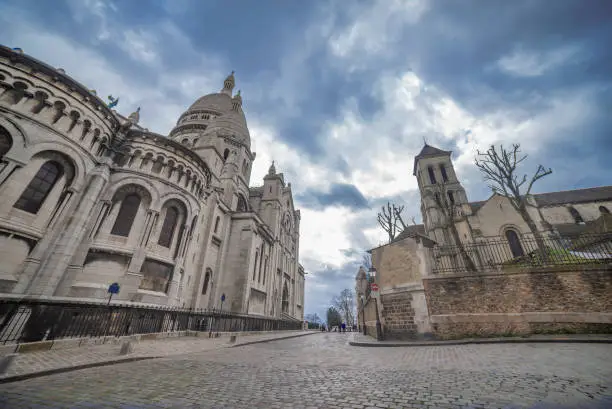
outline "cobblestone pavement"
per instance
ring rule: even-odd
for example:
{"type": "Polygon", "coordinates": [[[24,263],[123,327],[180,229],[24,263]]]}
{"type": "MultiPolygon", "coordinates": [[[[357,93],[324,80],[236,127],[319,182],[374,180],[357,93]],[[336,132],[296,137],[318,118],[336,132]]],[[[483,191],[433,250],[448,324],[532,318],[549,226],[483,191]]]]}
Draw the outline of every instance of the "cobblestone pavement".
{"type": "Polygon", "coordinates": [[[503,344],[397,348],[348,347],[349,334],[325,333],[280,341],[173,356],[152,360],[77,371],[0,385],[0,408],[22,409],[45,408],[79,409],[84,408],[148,409],[161,408],[362,408],[543,408],[612,408],[612,346],[604,344],[503,344]]]}

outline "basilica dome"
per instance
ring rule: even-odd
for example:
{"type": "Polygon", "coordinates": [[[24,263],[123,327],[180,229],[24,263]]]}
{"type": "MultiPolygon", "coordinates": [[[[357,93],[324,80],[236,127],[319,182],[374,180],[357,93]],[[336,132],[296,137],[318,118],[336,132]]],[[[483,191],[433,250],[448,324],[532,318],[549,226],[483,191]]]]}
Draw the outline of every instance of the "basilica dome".
{"type": "MultiPolygon", "coordinates": [[[[232,93],[235,83],[233,72],[225,79],[223,89],[219,92],[206,95],[199,98],[181,115],[174,129],[170,132],[170,137],[174,139],[181,139],[186,135],[197,133],[203,135],[215,135],[219,137],[228,137],[250,149],[250,136],[242,106],[242,99],[239,92],[232,97],[232,93]]],[[[205,139],[200,139],[203,144],[205,139]]]]}

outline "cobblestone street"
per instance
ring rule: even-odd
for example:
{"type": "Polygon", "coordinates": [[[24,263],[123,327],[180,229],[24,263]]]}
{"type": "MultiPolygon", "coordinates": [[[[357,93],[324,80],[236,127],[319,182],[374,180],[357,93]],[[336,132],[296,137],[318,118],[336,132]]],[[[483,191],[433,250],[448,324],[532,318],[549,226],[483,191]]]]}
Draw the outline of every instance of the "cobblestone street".
{"type": "Polygon", "coordinates": [[[352,334],[327,333],[233,348],[192,353],[145,361],[81,370],[0,385],[0,408],[20,409],[47,408],[75,409],[80,408],[120,408],[124,409],[183,408],[519,408],[612,408],[612,346],[604,344],[504,344],[395,348],[352,347],[346,344],[352,334]]]}

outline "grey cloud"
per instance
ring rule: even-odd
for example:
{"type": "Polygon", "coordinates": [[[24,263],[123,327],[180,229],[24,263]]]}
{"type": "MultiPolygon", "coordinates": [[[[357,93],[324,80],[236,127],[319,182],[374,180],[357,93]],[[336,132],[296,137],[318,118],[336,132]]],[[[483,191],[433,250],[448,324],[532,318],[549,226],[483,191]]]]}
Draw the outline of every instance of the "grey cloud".
{"type": "Polygon", "coordinates": [[[301,194],[296,196],[296,200],[303,206],[316,209],[320,209],[329,206],[342,206],[347,207],[353,210],[363,209],[368,207],[367,199],[363,195],[354,185],[341,183],[332,183],[328,192],[324,192],[315,190],[308,190],[301,194]]]}

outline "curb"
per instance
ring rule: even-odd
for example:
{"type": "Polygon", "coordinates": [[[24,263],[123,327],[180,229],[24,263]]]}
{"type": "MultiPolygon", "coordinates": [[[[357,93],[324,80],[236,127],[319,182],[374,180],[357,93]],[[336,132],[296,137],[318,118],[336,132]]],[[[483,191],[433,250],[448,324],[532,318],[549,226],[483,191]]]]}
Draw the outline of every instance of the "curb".
{"type": "Polygon", "coordinates": [[[305,336],[306,336],[319,333],[318,331],[314,331],[311,333],[299,334],[270,339],[252,341],[236,344],[228,346],[228,348],[234,348],[249,345],[269,342],[294,338],[305,336]]]}
{"type": "Polygon", "coordinates": [[[112,365],[116,364],[133,362],[152,359],[161,358],[156,356],[149,357],[133,357],[92,363],[60,368],[58,368],[47,370],[19,375],[5,377],[0,379],[0,384],[10,383],[25,380],[62,373],[78,370],[112,365]]]}
{"type": "Polygon", "coordinates": [[[522,339],[477,339],[452,341],[406,342],[401,343],[385,342],[371,342],[349,341],[349,345],[360,347],[411,347],[434,346],[448,346],[474,344],[492,344],[547,343],[583,343],[606,344],[612,344],[612,339],[597,338],[591,339],[552,338],[548,339],[527,339],[529,338],[522,339]]]}

